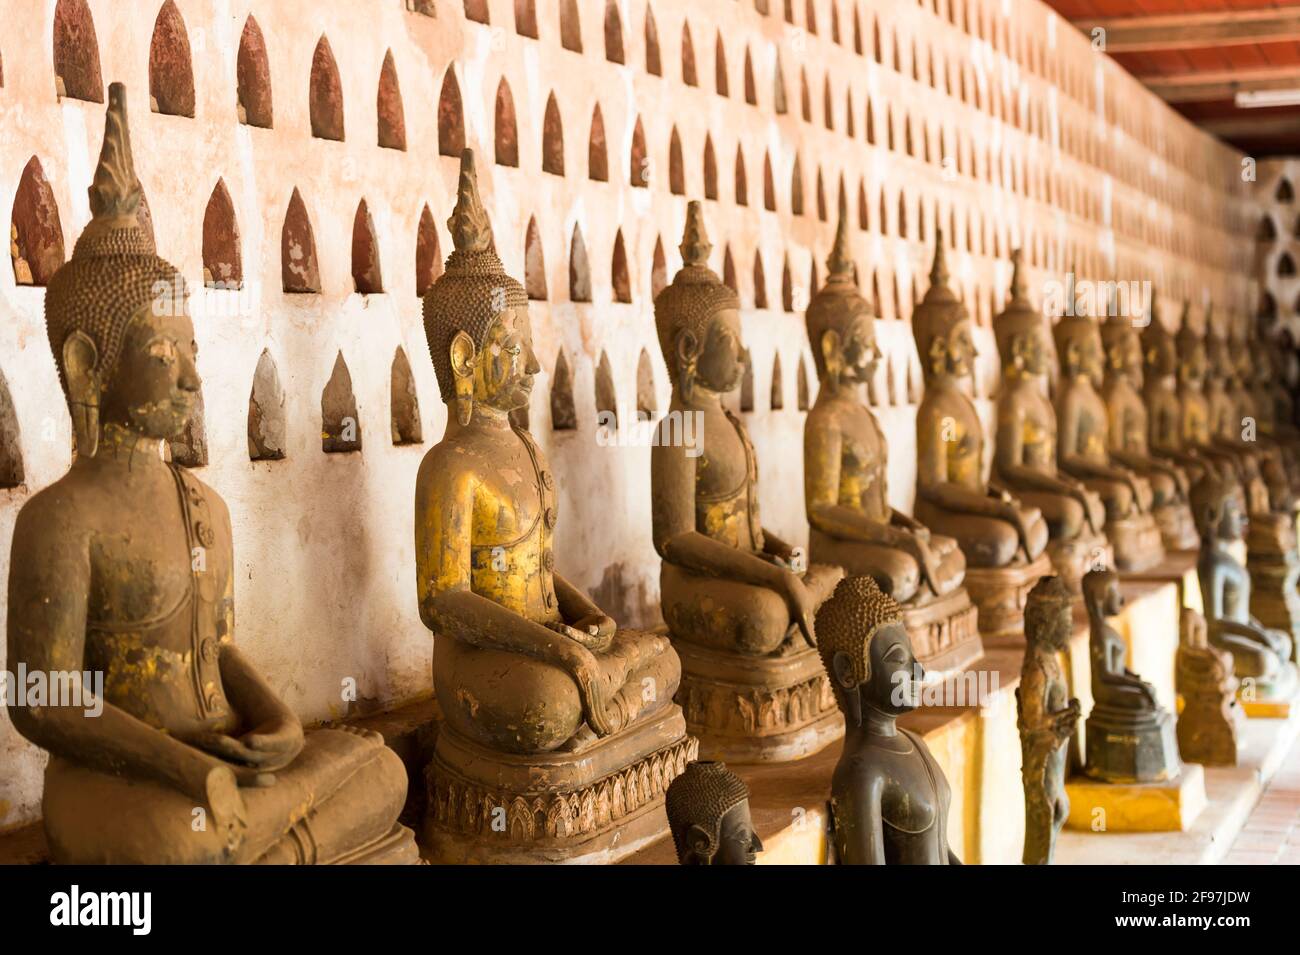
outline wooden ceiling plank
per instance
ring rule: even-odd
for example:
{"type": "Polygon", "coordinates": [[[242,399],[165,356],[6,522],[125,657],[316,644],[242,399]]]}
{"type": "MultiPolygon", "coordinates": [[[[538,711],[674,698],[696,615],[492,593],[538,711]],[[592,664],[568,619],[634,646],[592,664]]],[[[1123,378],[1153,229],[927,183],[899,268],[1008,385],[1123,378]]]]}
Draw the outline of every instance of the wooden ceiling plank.
{"type": "Polygon", "coordinates": [[[1217,72],[1194,72],[1177,75],[1154,75],[1137,77],[1152,91],[1170,103],[1183,103],[1233,99],[1237,91],[1293,89],[1300,88],[1300,65],[1244,71],[1232,70],[1217,72]]]}
{"type": "Polygon", "coordinates": [[[1104,31],[1104,50],[1110,53],[1248,44],[1300,39],[1300,6],[1274,8],[1072,20],[1073,25],[1090,38],[1098,28],[1104,31]]]}

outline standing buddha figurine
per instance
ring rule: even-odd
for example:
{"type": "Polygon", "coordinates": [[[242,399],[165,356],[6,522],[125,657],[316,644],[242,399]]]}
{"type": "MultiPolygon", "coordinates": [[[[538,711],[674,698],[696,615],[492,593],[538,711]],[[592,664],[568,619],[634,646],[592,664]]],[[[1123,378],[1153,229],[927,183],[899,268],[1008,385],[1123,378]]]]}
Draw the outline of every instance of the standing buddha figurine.
{"type": "Polygon", "coordinates": [[[348,728],[308,731],[235,644],[233,533],[228,508],[217,493],[184,468],[163,460],[161,444],[185,431],[199,395],[195,335],[181,273],[156,254],[153,236],[140,225],[142,191],[134,169],[123,85],[111,84],[102,152],[89,190],[92,219],[49,285],[45,305],[49,341],[72,418],[77,450],[69,472],[23,504],[14,529],[8,597],[8,669],[34,673],[103,675],[98,718],[71,707],[28,703],[9,710],[15,729],[49,753],[42,804],[43,822],[52,860],[72,864],[417,864],[414,834],[396,821],[408,791],[404,766],[377,733],[348,728]]]}
{"type": "Polygon", "coordinates": [[[1210,766],[1235,766],[1238,761],[1238,740],[1245,715],[1236,698],[1237,683],[1232,654],[1209,644],[1206,620],[1198,613],[1184,606],[1181,613],[1180,643],[1176,658],[1176,689],[1183,703],[1177,718],[1177,738],[1180,754],[1184,761],[1210,766]]]}
{"type": "Polygon", "coordinates": [[[552,541],[557,521],[557,481],[536,441],[510,415],[527,405],[538,363],[533,350],[526,292],[502,267],[478,190],[472,151],[462,154],[457,204],[448,223],[455,248],[423,303],[425,331],[442,398],[449,408],[446,435],[424,457],[416,479],[414,516],[418,606],[422,621],[434,635],[433,685],[444,716],[429,771],[425,843],[438,861],[548,862],[592,858],[616,859],[663,833],[663,791],[695,753],[680,711],[672,702],[681,668],[666,637],[622,628],[556,570],[552,541]]]}
{"type": "Polygon", "coordinates": [[[1026,650],[1016,697],[1022,756],[1022,779],[1025,801],[1025,835],[1022,860],[1025,865],[1044,865],[1052,863],[1056,840],[1069,815],[1069,799],[1064,785],[1069,741],[1074,734],[1080,714],[1080,701],[1071,697],[1060,663],[1061,653],[1067,650],[1073,627],[1074,594],[1058,577],[1043,577],[1029,594],[1025,615],[1026,650]]]}
{"type": "Polygon", "coordinates": [[[979,611],[978,626],[987,646],[990,640],[1019,640],[1023,629],[1023,609],[1029,590],[1052,566],[1044,552],[1048,542],[1048,526],[1039,508],[984,480],[984,428],[969,393],[974,353],[968,311],[949,287],[942,232],[938,233],[929,289],[913,313],[912,326],[925,379],[925,393],[917,412],[917,475],[915,517],[930,530],[956,539],[967,559],[966,586],[979,611]]]}
{"type": "Polygon", "coordinates": [[[1156,456],[1150,452],[1150,413],[1143,395],[1143,360],[1141,340],[1132,318],[1122,314],[1113,300],[1100,330],[1105,357],[1104,383],[1101,392],[1108,414],[1108,449],[1112,459],[1146,478],[1152,490],[1152,513],[1159,527],[1164,545],[1168,550],[1187,550],[1197,547],[1198,538],[1188,503],[1189,482],[1186,472],[1174,461],[1156,456]]]}
{"type": "Polygon", "coordinates": [[[659,340],[674,391],[651,456],[652,528],[655,547],[662,560],[661,591],[663,616],[683,667],[681,700],[691,732],[700,737],[703,755],[735,762],[790,760],[815,752],[842,734],[842,723],[815,649],[815,612],[844,574],[839,567],[806,563],[801,553],[761,525],[758,507],[758,469],[754,449],[742,421],[723,406],[722,398],[740,386],[746,360],[737,297],[708,266],[710,247],[699,201],[688,204],[680,271],[653,303],[659,340]],[[701,440],[690,447],[673,438],[673,422],[694,415],[701,440]]]}
{"type": "Polygon", "coordinates": [[[1047,391],[1053,353],[1046,321],[1029,300],[1020,249],[1013,252],[1013,272],[1010,298],[1005,309],[994,319],[994,329],[1004,378],[997,402],[997,427],[993,471],[996,479],[1026,503],[1041,510],[1051,537],[1046,550],[1057,575],[1076,595],[1087,568],[1110,562],[1110,548],[1102,531],[1105,515],[1101,499],[1081,480],[1059,470],[1057,460],[1057,415],[1047,391]]]}
{"type": "Polygon", "coordinates": [[[810,533],[810,556],[814,561],[842,566],[848,574],[868,574],[900,604],[917,656],[932,674],[959,669],[982,655],[975,609],[962,585],[967,560],[953,538],[931,534],[926,526],[890,506],[887,488],[887,443],[878,421],[860,397],[861,385],[872,378],[880,356],[871,307],[857,289],[850,252],[847,214],[842,210],[835,245],[828,262],[828,281],[811,300],[807,313],[808,335],[820,384],[816,401],[806,418],[804,437],[804,486],[810,533]]]}

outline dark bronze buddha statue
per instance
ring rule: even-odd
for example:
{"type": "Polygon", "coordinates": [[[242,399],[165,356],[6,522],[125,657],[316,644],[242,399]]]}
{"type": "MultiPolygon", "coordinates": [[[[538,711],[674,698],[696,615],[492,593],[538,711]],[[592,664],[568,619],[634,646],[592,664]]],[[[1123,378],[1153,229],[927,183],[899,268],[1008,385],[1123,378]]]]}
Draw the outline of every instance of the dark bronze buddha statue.
{"type": "Polygon", "coordinates": [[[688,764],[685,770],[669,787],[664,803],[679,862],[683,865],[753,865],[763,846],[751,819],[748,787],[738,776],[719,761],[695,761],[688,764]]]}

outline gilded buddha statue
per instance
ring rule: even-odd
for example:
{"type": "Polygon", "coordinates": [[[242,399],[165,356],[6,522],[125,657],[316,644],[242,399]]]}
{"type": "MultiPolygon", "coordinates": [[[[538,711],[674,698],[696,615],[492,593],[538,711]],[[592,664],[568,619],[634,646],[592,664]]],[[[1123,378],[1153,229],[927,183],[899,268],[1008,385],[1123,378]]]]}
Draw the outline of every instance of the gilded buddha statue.
{"type": "Polygon", "coordinates": [[[683,865],[754,865],[763,847],[752,821],[749,804],[749,790],[744,782],[720,761],[693,761],[669,786],[665,802],[666,812],[679,863],[683,865]]]}
{"type": "Polygon", "coordinates": [[[1143,380],[1142,397],[1148,412],[1148,445],[1153,456],[1183,470],[1187,476],[1189,488],[1213,465],[1184,440],[1183,410],[1179,381],[1180,365],[1174,336],[1164,325],[1160,316],[1158,299],[1153,293],[1148,322],[1140,334],[1143,357],[1143,380]]]}
{"type": "Polygon", "coordinates": [[[1090,672],[1093,706],[1085,725],[1085,773],[1094,779],[1111,783],[1156,782],[1177,778],[1181,769],[1172,714],[1159,703],[1153,686],[1127,667],[1128,645],[1106,619],[1120,613],[1124,605],[1117,573],[1111,570],[1094,570],[1084,577],[1084,600],[1090,626],[1090,672]]]}
{"type": "Polygon", "coordinates": [[[1250,409],[1243,406],[1242,397],[1236,390],[1237,363],[1230,353],[1228,339],[1207,310],[1204,338],[1204,391],[1208,416],[1209,443],[1231,462],[1245,493],[1249,513],[1254,517],[1262,517],[1274,509],[1269,487],[1264,480],[1262,467],[1263,449],[1256,439],[1255,429],[1248,420],[1250,409]]]}
{"type": "Polygon", "coordinates": [[[424,840],[437,860],[532,862],[619,857],[663,832],[663,791],[694,753],[679,708],[671,701],[679,682],[680,664],[666,637],[622,628],[555,570],[553,537],[557,521],[557,481],[537,443],[510,415],[527,404],[538,362],[534,353],[525,290],[502,268],[479,194],[472,151],[462,155],[458,200],[448,224],[455,245],[443,273],[423,298],[425,330],[442,398],[449,410],[446,434],[420,463],[415,492],[415,542],[419,612],[434,636],[433,683],[444,717],[428,774],[429,796],[424,840]]]}
{"type": "Polygon", "coordinates": [[[916,709],[923,669],[914,656],[899,607],[869,576],[846,577],[816,615],[820,652],[846,720],[844,747],[833,773],[830,799],[834,845],[839,865],[961,864],[948,842],[948,819],[952,794],[944,774],[921,735],[896,725],[899,716],[916,709]]]}
{"type": "Polygon", "coordinates": [[[1052,362],[1052,347],[1046,320],[1029,300],[1020,251],[1013,252],[1013,272],[1009,302],[993,323],[1004,378],[997,402],[997,426],[993,470],[994,478],[1026,504],[1040,509],[1050,534],[1047,552],[1057,576],[1076,594],[1088,567],[1108,564],[1111,556],[1109,545],[1102,531],[1106,515],[1101,498],[1084,481],[1058,468],[1056,412],[1047,391],[1052,362]]]}
{"type": "Polygon", "coordinates": [[[1209,644],[1206,621],[1202,615],[1184,606],[1181,612],[1180,642],[1176,659],[1176,687],[1182,703],[1177,719],[1177,738],[1180,754],[1184,761],[1210,766],[1236,766],[1238,759],[1238,739],[1245,716],[1236,698],[1237,683],[1232,654],[1209,644]]]}
{"type": "Polygon", "coordinates": [[[1051,567],[1044,551],[1048,542],[1048,526],[1040,509],[1013,496],[1008,490],[983,480],[983,427],[969,392],[975,354],[968,311],[949,287],[942,233],[938,234],[929,290],[913,312],[912,327],[925,378],[925,393],[917,412],[917,476],[915,517],[933,532],[955,538],[967,559],[966,586],[979,611],[978,626],[985,640],[1018,639],[1023,629],[1023,609],[1029,590],[1051,567]]]}
{"type": "Polygon", "coordinates": [[[1255,354],[1258,347],[1253,323],[1239,320],[1230,322],[1228,344],[1224,349],[1226,370],[1225,391],[1235,403],[1238,421],[1235,434],[1240,440],[1248,437],[1253,444],[1259,467],[1260,476],[1267,490],[1270,508],[1275,514],[1287,516],[1294,522],[1300,503],[1294,484],[1300,481],[1300,470],[1290,472],[1286,448],[1277,438],[1275,432],[1275,406],[1273,400],[1261,401],[1256,386],[1257,376],[1255,354]]]}
{"type": "Polygon", "coordinates": [[[815,650],[814,613],[844,574],[840,568],[813,563],[805,568],[802,553],[764,528],[759,518],[756,456],[743,422],[724,407],[722,397],[740,386],[745,362],[738,298],[707,265],[710,249],[699,201],[689,203],[681,251],[684,266],[653,303],[658,336],[674,391],[651,457],[653,541],[662,560],[661,589],[663,616],[684,668],[679,696],[691,732],[699,737],[704,756],[737,762],[789,760],[816,751],[842,734],[842,723],[815,650]],[[694,415],[702,441],[689,448],[673,437],[673,422],[694,415]]]}
{"type": "Polygon", "coordinates": [[[77,451],[69,473],[25,502],[14,527],[8,600],[8,666],[54,675],[102,674],[99,718],[51,701],[14,706],[9,715],[21,734],[50,753],[41,810],[52,860],[72,864],[286,863],[309,864],[418,862],[413,833],[396,821],[408,791],[404,766],[377,734],[353,728],[308,731],[234,643],[234,564],[230,515],[221,497],[187,470],[163,460],[161,444],[185,430],[200,388],[193,326],[180,272],[156,254],[153,239],[139,224],[141,188],[133,165],[124,86],[111,84],[102,151],[89,192],[92,216],[69,261],[51,278],[45,303],[49,340],[73,421],[77,451]]]}
{"type": "Polygon", "coordinates": [[[1096,387],[1103,377],[1104,352],[1099,327],[1093,318],[1076,313],[1063,316],[1056,324],[1054,331],[1061,372],[1056,398],[1057,418],[1060,430],[1057,452],[1061,469],[1081,480],[1102,499],[1105,509],[1105,531],[1114,553],[1114,566],[1123,571],[1144,571],[1164,559],[1164,550],[1158,525],[1152,513],[1153,493],[1147,478],[1111,459],[1108,407],[1096,387]]]}
{"type": "MultiPolygon", "coordinates": [[[[1105,359],[1104,381],[1101,392],[1108,414],[1108,450],[1112,460],[1144,477],[1152,490],[1152,512],[1167,550],[1193,550],[1199,541],[1188,503],[1190,484],[1185,470],[1175,462],[1152,453],[1150,444],[1151,414],[1143,395],[1143,354],[1140,336],[1132,318],[1122,315],[1113,300],[1100,330],[1105,359]]],[[[1168,390],[1162,388],[1159,392],[1167,407],[1168,390]]]]}
{"type": "Polygon", "coordinates": [[[1067,650],[1073,630],[1074,593],[1057,576],[1042,577],[1030,593],[1025,612],[1026,647],[1019,685],[1015,690],[1022,755],[1022,778],[1025,800],[1025,834],[1022,858],[1024,865],[1051,865],[1057,838],[1069,815],[1069,800],[1064,784],[1069,745],[1080,715],[1080,701],[1069,696],[1069,688],[1061,668],[1061,654],[1067,650]]]}
{"type": "Polygon", "coordinates": [[[1249,508],[1250,495],[1239,456],[1216,443],[1212,423],[1212,410],[1208,395],[1208,373],[1206,344],[1203,335],[1197,331],[1191,320],[1190,305],[1185,303],[1179,329],[1175,337],[1177,356],[1177,394],[1180,410],[1179,441],[1183,450],[1191,453],[1201,461],[1202,474],[1193,475],[1193,482],[1200,480],[1204,472],[1210,471],[1232,484],[1243,506],[1249,508]]]}
{"type": "Polygon", "coordinates": [[[807,313],[808,335],[820,384],[816,400],[806,419],[804,437],[804,481],[812,560],[843,567],[848,574],[869,574],[900,606],[918,658],[932,674],[960,668],[982,655],[975,609],[962,585],[967,561],[953,538],[931,534],[924,525],[890,506],[887,488],[887,442],[878,421],[860,397],[860,386],[872,378],[880,356],[871,308],[855,285],[847,216],[842,210],[834,249],[827,263],[828,281],[811,300],[807,313]]]}
{"type": "Polygon", "coordinates": [[[1234,545],[1239,546],[1243,533],[1243,516],[1235,489],[1220,477],[1208,475],[1192,487],[1192,507],[1201,537],[1198,573],[1210,645],[1229,652],[1232,656],[1235,676],[1242,681],[1244,691],[1255,699],[1288,699],[1294,694],[1297,683],[1296,667],[1292,661],[1293,637],[1285,632],[1264,625],[1251,614],[1252,578],[1234,552],[1234,545]]]}

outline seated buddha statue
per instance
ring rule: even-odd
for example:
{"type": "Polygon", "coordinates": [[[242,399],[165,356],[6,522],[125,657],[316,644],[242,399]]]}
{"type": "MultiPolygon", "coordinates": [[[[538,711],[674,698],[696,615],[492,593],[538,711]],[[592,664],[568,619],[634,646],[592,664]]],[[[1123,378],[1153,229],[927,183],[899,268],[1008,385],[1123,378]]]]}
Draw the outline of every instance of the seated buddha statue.
{"type": "Polygon", "coordinates": [[[1090,677],[1093,706],[1085,725],[1085,774],[1103,782],[1155,782],[1174,778],[1181,772],[1172,716],[1158,701],[1154,687],[1127,667],[1128,645],[1106,619],[1120,613],[1124,605],[1117,573],[1111,570],[1092,570],[1083,578],[1084,600],[1090,626],[1090,677]]]}
{"type": "Polygon", "coordinates": [[[1048,542],[1048,526],[1040,509],[983,479],[984,429],[969,392],[975,350],[967,310],[949,287],[942,233],[938,233],[928,292],[913,312],[912,325],[925,380],[925,392],[917,412],[917,473],[915,517],[933,532],[956,539],[967,560],[966,586],[979,610],[979,628],[986,641],[1022,633],[1024,603],[1030,588],[1051,567],[1044,551],[1048,542]]]}
{"type": "Polygon", "coordinates": [[[1255,385],[1258,376],[1256,371],[1258,343],[1255,339],[1254,323],[1239,320],[1230,322],[1228,340],[1223,347],[1225,374],[1224,388],[1230,399],[1235,403],[1237,426],[1232,435],[1246,451],[1253,451],[1257,461],[1260,479],[1266,490],[1270,510],[1277,515],[1284,515],[1293,521],[1300,504],[1295,485],[1300,482],[1300,470],[1292,471],[1286,448],[1275,436],[1275,406],[1272,400],[1261,403],[1255,385]]]}
{"type": "Polygon", "coordinates": [[[413,833],[396,821],[408,791],[404,766],[376,733],[354,729],[307,730],[234,642],[234,563],[230,514],[217,492],[162,456],[162,443],[184,432],[200,390],[194,331],[181,274],[155,252],[154,239],[138,222],[142,191],[133,165],[124,86],[110,85],[103,147],[89,192],[92,216],[68,262],[50,279],[45,304],[48,338],[74,425],[77,451],[69,472],[23,504],[13,533],[8,598],[8,669],[53,674],[103,674],[98,719],[72,707],[32,702],[9,709],[19,733],[49,752],[41,811],[53,861],[74,864],[417,863],[413,833]]]}
{"type": "Polygon", "coordinates": [[[1108,562],[1109,552],[1102,530],[1106,515],[1100,497],[1076,477],[1057,469],[1057,417],[1048,393],[1048,378],[1053,357],[1046,321],[1029,300],[1019,249],[1013,253],[1013,273],[1009,302],[993,323],[1004,379],[997,399],[997,425],[993,469],[994,478],[1027,505],[1040,509],[1050,534],[1047,549],[1057,576],[1076,594],[1088,566],[1108,562]]]}
{"type": "Polygon", "coordinates": [[[576,858],[617,845],[620,853],[661,832],[663,789],[690,756],[681,713],[672,701],[679,679],[679,662],[666,637],[622,628],[556,570],[552,539],[557,525],[557,481],[535,439],[510,416],[527,403],[539,365],[533,349],[526,291],[502,268],[479,194],[472,151],[462,154],[458,200],[448,223],[454,246],[443,273],[424,296],[424,324],[439,389],[449,411],[446,433],[421,461],[415,488],[415,548],[420,619],[434,633],[433,684],[444,718],[429,774],[429,807],[424,839],[439,860],[549,861],[576,858]],[[654,785],[609,805],[606,778],[637,778],[649,767],[654,785]]]}
{"type": "Polygon", "coordinates": [[[1212,422],[1211,406],[1207,396],[1208,382],[1207,352],[1204,338],[1193,325],[1190,315],[1190,306],[1185,303],[1180,327],[1175,339],[1178,366],[1177,377],[1177,394],[1181,412],[1180,439],[1182,448],[1193,453],[1202,460],[1203,466],[1232,484],[1244,507],[1248,507],[1250,499],[1244,465],[1238,455],[1216,443],[1212,422]]]}
{"type": "Polygon", "coordinates": [[[809,754],[840,735],[841,723],[815,651],[814,613],[844,573],[839,567],[807,563],[802,552],[762,526],[759,514],[757,458],[743,423],[723,405],[723,396],[739,388],[747,358],[742,341],[738,296],[707,266],[710,249],[699,201],[688,204],[680,271],[654,301],[656,328],[674,391],[651,457],[652,526],[654,545],[662,560],[660,583],[663,617],[684,665],[681,698],[691,732],[700,738],[705,757],[741,761],[785,760],[809,754]],[[673,438],[673,423],[692,414],[701,440],[690,447],[673,438]]]}
{"type": "Polygon", "coordinates": [[[1058,459],[1061,469],[1084,481],[1105,503],[1106,534],[1113,548],[1116,567],[1126,571],[1142,571],[1158,563],[1165,557],[1159,529],[1152,514],[1153,496],[1149,482],[1136,472],[1112,460],[1109,450],[1109,416],[1107,407],[1096,386],[1103,376],[1103,350],[1099,327],[1093,318],[1078,313],[1061,317],[1054,330],[1061,372],[1056,398],[1057,418],[1060,428],[1058,459]]]}
{"type": "Polygon", "coordinates": [[[808,335],[820,384],[816,400],[806,419],[804,437],[804,478],[806,507],[810,530],[810,556],[814,561],[843,567],[848,574],[868,574],[904,608],[904,619],[919,657],[930,672],[955,669],[977,658],[982,652],[973,607],[962,585],[967,560],[953,538],[931,534],[924,525],[890,506],[887,485],[887,442],[876,418],[860,398],[861,384],[872,379],[880,356],[871,308],[857,289],[849,249],[848,219],[842,211],[835,245],[828,262],[828,281],[811,300],[807,313],[808,335]]]}
{"type": "Polygon", "coordinates": [[[1209,645],[1206,621],[1199,613],[1185,607],[1181,610],[1180,643],[1176,658],[1176,689],[1183,703],[1177,718],[1177,740],[1183,761],[1210,766],[1236,766],[1238,759],[1238,739],[1244,714],[1236,698],[1237,682],[1231,653],[1209,645]]]}
{"type": "Polygon", "coordinates": [[[764,846],[754,828],[749,807],[749,790],[744,782],[721,761],[692,761],[667,789],[665,807],[679,863],[683,865],[753,865],[764,846]]]}
{"type": "MultiPolygon", "coordinates": [[[[1112,460],[1145,478],[1152,491],[1152,511],[1167,549],[1184,550],[1196,547],[1198,540],[1187,500],[1190,484],[1185,470],[1172,460],[1150,453],[1150,414],[1142,393],[1143,377],[1143,358],[1140,336],[1131,318],[1120,314],[1119,308],[1112,306],[1100,330],[1105,359],[1105,372],[1101,396],[1106,406],[1108,421],[1108,450],[1112,460]]],[[[1160,389],[1161,395],[1168,396],[1168,391],[1160,389]]]]}
{"type": "Polygon", "coordinates": [[[1247,495],[1248,511],[1251,515],[1265,515],[1273,509],[1269,494],[1269,489],[1262,476],[1262,449],[1255,434],[1247,435],[1249,409],[1244,407],[1236,388],[1237,363],[1230,353],[1228,341],[1221,328],[1214,322],[1211,314],[1207,311],[1204,344],[1205,366],[1204,391],[1209,422],[1210,444],[1232,460],[1237,475],[1247,495]]]}
{"type": "Polygon", "coordinates": [[[832,776],[830,801],[834,844],[839,865],[961,864],[948,842],[948,819],[952,794],[945,776],[921,735],[897,725],[898,717],[917,708],[923,669],[914,657],[898,604],[877,586],[870,576],[846,577],[816,614],[820,653],[846,721],[843,749],[832,776]]]}
{"type": "Polygon", "coordinates": [[[1143,380],[1142,397],[1148,412],[1148,445],[1153,456],[1183,469],[1187,475],[1189,487],[1213,465],[1183,440],[1183,411],[1178,377],[1180,366],[1174,338],[1161,320],[1158,299],[1153,293],[1147,324],[1140,334],[1143,357],[1143,380]]]}
{"type": "Polygon", "coordinates": [[[1296,667],[1292,662],[1293,640],[1287,633],[1262,625],[1251,613],[1251,577],[1233,551],[1243,537],[1243,516],[1235,490],[1220,478],[1210,474],[1193,486],[1191,504],[1201,538],[1198,573],[1210,645],[1231,653],[1236,677],[1243,682],[1243,692],[1260,699],[1289,698],[1296,688],[1296,667]]]}
{"type": "Polygon", "coordinates": [[[1244,390],[1250,392],[1259,433],[1276,448],[1283,475],[1270,477],[1270,488],[1285,481],[1293,498],[1300,498],[1300,435],[1292,421],[1289,407],[1284,404],[1288,400],[1280,378],[1281,352],[1266,337],[1261,335],[1256,324],[1247,322],[1245,326],[1247,336],[1245,345],[1241,347],[1241,376],[1244,390]]]}

